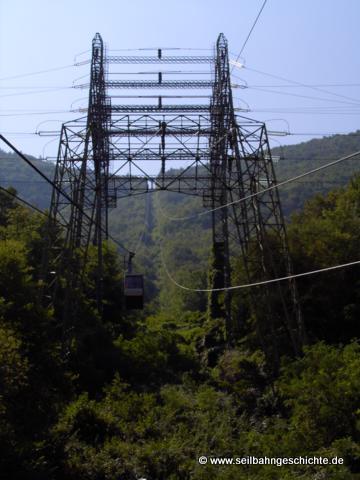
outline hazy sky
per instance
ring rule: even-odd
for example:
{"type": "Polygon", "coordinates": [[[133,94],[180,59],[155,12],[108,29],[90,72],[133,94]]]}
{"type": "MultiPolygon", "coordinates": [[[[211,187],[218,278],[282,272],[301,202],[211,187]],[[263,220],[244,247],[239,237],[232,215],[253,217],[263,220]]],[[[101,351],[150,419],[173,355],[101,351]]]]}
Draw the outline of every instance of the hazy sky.
{"type": "MultiPolygon", "coordinates": [[[[0,0],[0,129],[23,151],[36,155],[55,155],[57,140],[45,145],[52,139],[24,134],[42,130],[57,130],[61,122],[79,116],[68,112],[73,101],[73,107],[86,105],[85,92],[69,88],[76,78],[88,74],[89,66],[73,67],[75,54],[90,50],[92,37],[99,31],[110,50],[143,47],[171,47],[212,48],[219,33],[223,32],[227,37],[232,58],[236,57],[264,0],[130,0],[56,0],[0,0]],[[41,74],[7,78],[64,66],[70,67],[41,74]],[[51,87],[52,91],[42,92],[51,87]]],[[[358,50],[360,43],[360,0],[268,0],[243,54],[246,69],[234,69],[234,73],[249,84],[249,89],[235,90],[236,103],[239,107],[248,104],[252,112],[246,115],[261,120],[268,120],[268,130],[289,130],[294,133],[311,133],[307,136],[273,137],[275,143],[296,143],[312,137],[314,133],[350,132],[360,128],[360,56],[358,50]],[[352,84],[345,86],[319,86],[337,95],[295,85],[252,70],[256,70],[309,85],[352,84]]],[[[77,59],[88,59],[89,52],[77,59]]],[[[240,79],[234,77],[233,82],[241,83],[240,79]]]]}

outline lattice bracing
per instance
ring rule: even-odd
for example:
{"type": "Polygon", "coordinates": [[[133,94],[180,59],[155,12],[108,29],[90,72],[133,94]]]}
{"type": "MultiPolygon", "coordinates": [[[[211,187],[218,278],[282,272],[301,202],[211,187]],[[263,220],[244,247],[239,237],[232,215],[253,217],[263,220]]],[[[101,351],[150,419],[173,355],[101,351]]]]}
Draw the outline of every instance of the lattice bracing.
{"type": "MultiPolygon", "coordinates": [[[[212,209],[213,267],[211,285],[216,288],[230,287],[234,256],[240,259],[249,282],[264,280],[291,273],[291,264],[279,196],[276,187],[276,181],[265,124],[235,114],[232,95],[227,42],[223,34],[219,36],[213,55],[174,55],[157,48],[153,55],[107,56],[99,33],[93,41],[87,116],[65,124],[62,129],[55,179],[56,184],[74,199],[74,204],[67,202],[55,191],[52,198],[51,213],[53,220],[59,219],[67,224],[66,239],[67,252],[82,249],[84,260],[79,273],[70,282],[77,282],[85,265],[87,249],[91,243],[96,246],[98,253],[98,308],[101,313],[102,244],[108,235],[108,213],[111,208],[121,207],[121,199],[127,196],[147,194],[157,189],[200,196],[205,207],[212,209]],[[125,73],[112,71],[124,65],[133,65],[134,72],[125,73]],[[176,65],[176,70],[162,70],[162,65],[176,65]],[[202,68],[197,79],[192,69],[197,65],[202,68]],[[151,94],[138,94],[139,90],[151,90],[151,94]],[[115,73],[122,73],[122,79],[118,80],[115,73]],[[231,203],[249,196],[245,201],[231,203]]],[[[253,308],[258,318],[258,331],[264,346],[269,338],[286,337],[296,354],[300,352],[303,339],[303,330],[295,285],[290,281],[272,287],[252,290],[253,308]]],[[[221,295],[214,291],[209,298],[209,311],[212,318],[224,317],[228,343],[235,340],[241,319],[233,318],[230,292],[221,295]]],[[[61,258],[57,257],[60,270],[66,268],[61,258]]],[[[273,358],[277,355],[276,340],[272,347],[273,358]]]]}

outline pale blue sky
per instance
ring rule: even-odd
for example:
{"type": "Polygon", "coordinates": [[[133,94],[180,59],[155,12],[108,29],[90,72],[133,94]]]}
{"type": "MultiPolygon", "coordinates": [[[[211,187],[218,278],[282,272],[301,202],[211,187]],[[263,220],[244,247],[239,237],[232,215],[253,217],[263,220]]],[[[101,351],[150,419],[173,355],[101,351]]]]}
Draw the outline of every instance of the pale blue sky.
{"type": "MultiPolygon", "coordinates": [[[[357,49],[360,44],[360,0],[269,0],[243,53],[247,69],[233,71],[251,86],[283,85],[287,83],[252,71],[253,69],[309,84],[358,84],[359,86],[323,87],[330,91],[351,98],[347,99],[306,88],[292,88],[262,87],[283,93],[279,94],[252,89],[236,90],[233,96],[243,99],[254,111],[246,115],[261,120],[269,120],[269,130],[285,130],[288,122],[290,131],[316,133],[355,131],[360,125],[360,56],[357,49]]],[[[95,32],[99,32],[110,49],[146,47],[185,47],[212,48],[219,32],[224,32],[229,42],[229,51],[236,57],[264,0],[151,0],[105,0],[101,1],[87,0],[0,0],[0,78],[73,64],[75,54],[89,49],[95,32]]],[[[19,95],[30,90],[9,87],[70,87],[74,79],[88,73],[89,67],[85,66],[14,79],[0,80],[0,132],[33,132],[37,129],[58,129],[60,122],[78,116],[70,113],[48,113],[36,115],[18,115],[29,112],[69,110],[71,102],[84,96],[84,92],[67,89],[53,92],[19,95]],[[39,122],[53,120],[39,127],[39,122]]],[[[36,155],[55,155],[56,141],[43,148],[50,139],[9,133],[9,137],[21,150],[36,155]]],[[[282,143],[296,143],[307,139],[311,136],[273,137],[282,143]]],[[[238,106],[245,104],[238,100],[238,106]]]]}

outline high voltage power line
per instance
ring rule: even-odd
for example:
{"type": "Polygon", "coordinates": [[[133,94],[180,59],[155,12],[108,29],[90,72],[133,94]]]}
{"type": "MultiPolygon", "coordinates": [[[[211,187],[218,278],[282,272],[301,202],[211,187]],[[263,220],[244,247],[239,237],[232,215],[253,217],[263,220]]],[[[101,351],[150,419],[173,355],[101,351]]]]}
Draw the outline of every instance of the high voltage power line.
{"type": "Polygon", "coordinates": [[[318,172],[322,170],[330,167],[360,155],[360,150],[349,155],[345,156],[321,166],[303,173],[282,181],[262,190],[246,196],[236,200],[196,214],[194,215],[183,217],[173,217],[165,216],[169,220],[176,221],[180,221],[193,219],[202,216],[206,215],[212,212],[217,211],[230,206],[236,204],[240,203],[263,194],[267,192],[290,183],[297,180],[318,172]]]}
{"type": "Polygon", "coordinates": [[[321,97],[315,97],[307,95],[298,94],[294,93],[278,91],[255,87],[249,87],[247,88],[252,88],[253,90],[280,95],[295,97],[315,100],[336,103],[340,103],[345,105],[354,106],[360,106],[360,100],[359,100],[355,103],[342,100],[329,99],[321,97]]]}
{"type": "MultiPolygon", "coordinates": [[[[43,178],[48,184],[68,201],[76,208],[80,211],[81,214],[89,220],[92,221],[89,215],[81,208],[79,204],[72,199],[68,194],[61,189],[51,180],[30,160],[23,154],[10,142],[2,135],[0,133],[0,139],[9,147],[23,160],[43,178]]],[[[132,253],[120,242],[114,238],[112,236],[108,235],[109,238],[121,248],[127,252],[132,253]]]]}
{"type": "MultiPolygon", "coordinates": [[[[162,246],[160,242],[160,253],[162,265],[167,276],[176,286],[184,290],[201,293],[204,292],[210,292],[234,290],[255,287],[283,281],[335,270],[360,264],[360,260],[355,261],[315,270],[285,276],[263,281],[226,287],[206,289],[197,289],[185,286],[179,283],[173,278],[168,269],[165,262],[162,250],[162,246]]],[[[278,183],[274,186],[269,188],[221,206],[191,216],[183,217],[170,217],[165,215],[160,204],[159,207],[160,214],[169,220],[184,220],[193,219],[219,209],[224,208],[256,196],[270,190],[317,172],[321,170],[337,164],[341,162],[355,157],[360,155],[360,150],[347,156],[341,158],[322,166],[286,180],[278,183]]]]}
{"type": "MultiPolygon", "coordinates": [[[[0,187],[0,191],[4,192],[7,195],[19,201],[28,207],[47,218],[49,218],[49,214],[29,202],[13,192],[1,186],[0,187]]],[[[62,225],[61,223],[57,221],[60,225],[62,225]]]]}
{"type": "MultiPolygon", "coordinates": [[[[241,56],[242,52],[243,52],[248,41],[258,21],[265,6],[267,2],[267,0],[264,0],[264,1],[260,9],[246,38],[243,44],[239,53],[236,58],[236,62],[238,61],[241,56]]],[[[234,65],[231,70],[231,73],[234,67],[234,65]]]]}
{"type": "MultiPolygon", "coordinates": [[[[263,216],[253,215],[255,208],[253,202],[246,203],[242,218],[228,216],[224,208],[254,197],[359,154],[358,152],[313,170],[276,184],[271,162],[265,154],[271,150],[265,124],[243,117],[237,117],[233,104],[227,43],[223,34],[218,37],[215,58],[207,56],[163,56],[160,48],[154,56],[106,57],[101,36],[97,33],[93,41],[90,82],[83,87],[89,88],[89,111],[87,115],[63,127],[56,167],[59,180],[70,173],[74,188],[70,194],[63,190],[61,183],[51,182],[45,175],[41,175],[53,188],[54,193],[50,210],[54,216],[59,215],[67,222],[68,232],[76,232],[76,236],[67,238],[70,258],[79,246],[84,249],[84,260],[80,267],[84,273],[87,248],[91,243],[98,248],[98,264],[96,276],[97,311],[102,312],[102,233],[108,234],[108,209],[116,205],[116,200],[130,181],[130,194],[137,192],[145,193],[154,188],[172,190],[177,180],[185,194],[189,189],[187,174],[174,179],[167,174],[165,162],[171,150],[177,152],[178,158],[183,158],[181,152],[194,152],[196,168],[203,166],[214,181],[211,185],[196,173],[195,180],[203,191],[205,206],[219,205],[196,216],[219,211],[212,217],[214,261],[221,262],[221,270],[213,281],[213,288],[202,291],[213,292],[280,281],[315,272],[293,275],[286,239],[285,227],[278,194],[259,197],[255,203],[268,209],[263,216]],[[159,83],[146,80],[111,81],[112,88],[145,88],[150,85],[159,88],[193,88],[212,88],[212,93],[207,95],[160,95],[114,95],[107,97],[106,68],[109,63],[165,63],[203,64],[209,62],[215,64],[215,81],[186,79],[163,81],[159,72],[159,83]],[[280,259],[277,267],[258,276],[248,271],[247,285],[231,287],[230,274],[230,255],[227,226],[228,218],[231,225],[235,226],[246,264],[249,241],[245,230],[260,232],[255,239],[262,253],[259,263],[264,261],[265,227],[269,224],[282,241],[273,248],[271,260],[280,259]],[[158,152],[151,151],[151,155],[162,161],[162,176],[153,177],[138,166],[135,160],[143,158],[138,152],[151,150],[146,146],[150,139],[161,137],[158,152]],[[170,124],[174,117],[163,115],[161,124],[151,115],[138,115],[137,112],[169,112],[173,115],[182,109],[186,112],[207,112],[206,123],[201,115],[198,120],[182,113],[180,123],[170,124]],[[266,176],[268,187],[257,193],[257,183],[263,184],[260,169],[254,183],[241,176],[241,161],[250,169],[260,164],[266,176]],[[128,155],[130,175],[111,173],[110,161],[121,157],[125,143],[129,149],[128,155]],[[159,105],[111,105],[111,100],[117,98],[159,98],[159,105]],[[162,98],[207,98],[210,104],[171,105],[162,104],[162,98]],[[227,204],[227,170],[237,175],[236,180],[230,187],[239,199],[227,204]],[[124,128],[122,117],[116,117],[116,112],[133,112],[131,127],[124,128]],[[73,211],[69,219],[61,214],[66,203],[73,211]],[[79,131],[86,132],[86,136],[78,136],[74,148],[73,140],[79,131]],[[93,212],[91,219],[84,210],[84,205],[93,212]],[[68,146],[77,156],[67,156],[68,146]],[[132,166],[141,171],[140,175],[132,173],[132,166]],[[82,165],[80,172],[72,169],[74,165],[82,165]],[[230,115],[226,116],[226,105],[230,110],[230,115]],[[93,152],[87,157],[89,145],[93,152]],[[131,141],[131,136],[136,136],[136,142],[131,141]],[[168,135],[173,135],[170,140],[165,141],[168,135]],[[233,158],[237,168],[232,168],[233,158]],[[113,180],[108,191],[108,181],[113,180]],[[90,171],[95,171],[94,180],[90,171]],[[144,127],[143,116],[147,119],[144,127]],[[88,164],[83,162],[88,157],[88,164]]],[[[301,349],[301,313],[296,300],[297,296],[295,285],[290,282],[279,288],[287,324],[291,339],[295,353],[301,349]]],[[[72,295],[80,277],[73,279],[73,273],[68,271],[68,260],[63,256],[59,261],[60,268],[55,270],[67,272],[67,290],[69,298],[65,311],[70,312],[77,299],[72,295]]],[[[225,306],[223,311],[217,295],[212,296],[210,304],[213,319],[218,317],[217,310],[225,313],[227,336],[231,330],[231,312],[229,296],[225,293],[225,306]]],[[[265,0],[236,59],[240,57],[266,4],[265,0]]],[[[4,116],[33,115],[68,112],[8,112],[4,116]]],[[[317,100],[355,106],[344,100],[324,99],[320,96],[317,100]]],[[[43,265],[43,272],[49,272],[48,258],[43,265]]],[[[275,132],[271,135],[289,135],[295,132],[275,132]]],[[[269,302],[269,320],[271,325],[271,306],[269,302]]],[[[26,157],[13,148],[26,162],[26,157]]],[[[130,251],[116,241],[119,245],[131,255],[130,251]]],[[[238,86],[242,88],[249,88],[247,84],[238,86]]]]}
{"type": "Polygon", "coordinates": [[[26,116],[30,116],[45,115],[54,114],[75,113],[82,113],[78,110],[60,110],[56,111],[47,111],[33,112],[13,113],[0,114],[0,117],[9,117],[26,116]]]}
{"type": "Polygon", "coordinates": [[[315,270],[296,274],[289,275],[273,279],[245,284],[238,285],[234,286],[226,287],[206,289],[196,289],[185,286],[179,283],[173,278],[168,270],[165,262],[163,256],[162,251],[160,246],[160,255],[163,267],[168,278],[178,287],[184,290],[189,291],[201,293],[210,292],[215,292],[228,291],[247,288],[256,287],[279,282],[292,279],[297,278],[308,276],[316,274],[335,270],[352,266],[360,264],[360,260],[355,261],[315,270]]]}
{"type": "Polygon", "coordinates": [[[246,85],[250,88],[256,87],[271,88],[310,88],[333,87],[360,87],[360,83],[327,83],[323,84],[289,84],[291,85],[285,84],[248,84],[246,85]]]}
{"type": "Polygon", "coordinates": [[[37,71],[21,74],[5,77],[0,78],[0,81],[12,80],[13,79],[23,78],[40,74],[49,73],[54,71],[58,71],[68,69],[74,67],[85,65],[89,63],[89,61],[83,61],[85,62],[81,62],[53,68],[37,71]]]}
{"type": "MultiPolygon", "coordinates": [[[[286,276],[264,281],[227,287],[207,289],[195,289],[179,284],[172,276],[168,270],[163,255],[160,244],[162,265],[169,279],[178,287],[184,290],[201,293],[206,292],[232,290],[254,287],[287,280],[294,278],[298,278],[348,267],[360,264],[360,260],[346,263],[324,268],[286,276]]],[[[7,195],[19,201],[28,207],[49,219],[49,214],[22,198],[18,195],[0,186],[0,191],[4,192],[7,195]]],[[[304,176],[322,168],[326,168],[334,164],[348,159],[360,154],[360,151],[349,156],[341,158],[336,161],[303,174],[301,175],[304,176]]],[[[52,184],[51,180],[49,179],[29,161],[27,161],[46,181],[52,184]]],[[[113,241],[124,248],[117,240],[110,237],[113,241]]],[[[7,143],[6,139],[0,134],[0,138],[7,143]]],[[[57,223],[63,226],[57,219],[55,223],[57,223]]],[[[140,237],[141,239],[144,233],[143,230],[140,237]]],[[[294,179],[289,179],[285,182],[288,182],[294,179]]],[[[277,185],[285,184],[283,182],[277,185]]],[[[225,206],[221,206],[218,208],[222,208],[225,206]]],[[[61,194],[65,195],[62,191],[61,194]]]]}
{"type": "Polygon", "coordinates": [[[319,91],[319,92],[338,97],[341,97],[352,101],[359,104],[360,100],[359,99],[355,99],[351,97],[345,96],[322,88],[317,86],[311,85],[301,82],[297,80],[289,79],[282,76],[277,75],[248,67],[244,64],[244,68],[255,73],[258,73],[262,75],[277,79],[278,80],[285,81],[291,84],[299,87],[308,88],[315,91],[319,91]]]}
{"type": "Polygon", "coordinates": [[[58,91],[70,89],[75,87],[66,87],[54,88],[48,87],[48,88],[41,90],[35,90],[23,92],[11,93],[1,94],[0,97],[1,98],[17,96],[21,96],[38,94],[47,93],[53,93],[58,91]]]}

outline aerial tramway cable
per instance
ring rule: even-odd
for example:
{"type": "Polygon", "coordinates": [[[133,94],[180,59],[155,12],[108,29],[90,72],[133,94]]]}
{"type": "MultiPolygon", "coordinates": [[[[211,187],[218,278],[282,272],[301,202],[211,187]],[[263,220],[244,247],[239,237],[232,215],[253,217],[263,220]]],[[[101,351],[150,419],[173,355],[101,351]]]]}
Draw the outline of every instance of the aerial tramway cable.
{"type": "MultiPolygon", "coordinates": [[[[286,276],[268,280],[247,284],[225,287],[209,289],[194,289],[180,284],[173,278],[168,269],[165,262],[160,243],[160,251],[161,261],[166,274],[171,281],[178,287],[186,291],[201,292],[208,292],[227,291],[255,287],[292,279],[316,274],[348,267],[360,264],[360,260],[355,261],[315,270],[286,276]]],[[[224,205],[191,216],[183,217],[169,217],[164,214],[160,204],[160,210],[161,215],[170,220],[184,220],[197,218],[197,217],[232,205],[249,199],[273,189],[317,172],[346,160],[353,158],[360,155],[360,150],[351,154],[306,172],[286,180],[268,188],[224,205]]]]}
{"type": "Polygon", "coordinates": [[[162,265],[168,278],[173,283],[178,287],[184,290],[189,291],[202,293],[205,292],[214,292],[227,291],[248,288],[260,286],[292,279],[297,278],[308,276],[316,274],[348,267],[360,264],[360,260],[355,261],[315,270],[286,276],[268,280],[246,284],[239,285],[226,287],[205,289],[196,289],[185,286],[177,282],[172,276],[169,272],[163,257],[163,253],[160,245],[160,253],[162,265]]]}
{"type": "MultiPolygon", "coordinates": [[[[1,186],[0,187],[0,191],[4,192],[7,195],[17,200],[33,210],[49,219],[49,214],[46,212],[37,207],[13,192],[1,186]]],[[[58,224],[64,227],[66,225],[64,225],[59,221],[57,221],[58,224]]]]}
{"type": "Polygon", "coordinates": [[[194,215],[183,217],[172,217],[165,215],[163,216],[171,221],[190,220],[230,206],[235,204],[240,203],[272,190],[302,178],[330,167],[339,163],[350,159],[360,155],[360,150],[353,153],[333,161],[321,166],[285,180],[275,184],[258,192],[256,192],[246,196],[223,205],[218,206],[214,208],[198,213],[194,215]]]}
{"type": "MultiPolygon", "coordinates": [[[[88,220],[92,221],[91,217],[82,209],[78,203],[73,201],[67,193],[60,188],[51,180],[30,160],[2,135],[0,133],[0,139],[6,144],[23,160],[32,168],[48,183],[59,193],[84,215],[88,220]]],[[[121,248],[127,252],[132,253],[131,251],[126,248],[123,244],[114,238],[110,235],[107,236],[121,248]]],[[[104,233],[106,233],[102,227],[101,230],[104,233]]]]}

